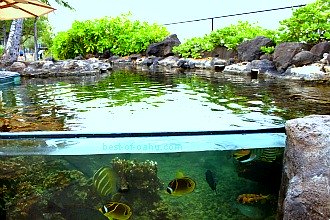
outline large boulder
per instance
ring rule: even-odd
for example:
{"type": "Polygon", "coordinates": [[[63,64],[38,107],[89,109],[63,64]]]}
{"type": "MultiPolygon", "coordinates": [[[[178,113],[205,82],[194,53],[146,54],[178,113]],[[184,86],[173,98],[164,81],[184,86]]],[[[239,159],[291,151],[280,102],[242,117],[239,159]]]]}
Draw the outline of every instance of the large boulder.
{"type": "Polygon", "coordinates": [[[320,43],[319,43],[313,46],[310,51],[311,52],[316,55],[319,59],[322,59],[323,58],[323,54],[326,53],[330,53],[330,42],[322,42],[320,43]]]}
{"type": "Polygon", "coordinates": [[[286,147],[284,154],[283,171],[279,202],[279,214],[278,219],[290,220],[293,219],[319,220],[330,219],[330,155],[330,115],[312,115],[304,118],[289,120],[286,124],[286,132],[287,136],[286,147]]]}
{"type": "Polygon", "coordinates": [[[270,39],[266,37],[260,36],[259,36],[254,39],[245,41],[238,45],[237,49],[238,55],[238,59],[241,61],[247,61],[258,60],[262,54],[264,54],[264,52],[262,52],[260,48],[263,46],[269,47],[270,46],[275,46],[275,43],[270,39]]]}
{"type": "Polygon", "coordinates": [[[311,64],[317,61],[318,59],[318,57],[311,52],[309,51],[302,51],[298,53],[292,58],[292,65],[294,65],[296,67],[300,67],[306,65],[311,64]]]}
{"type": "Polygon", "coordinates": [[[173,47],[181,44],[180,40],[178,39],[176,34],[173,34],[169,36],[164,40],[162,42],[156,43],[149,45],[148,50],[147,48],[146,54],[147,56],[164,57],[171,56],[175,54],[172,51],[173,47]]]}
{"type": "Polygon", "coordinates": [[[203,52],[202,56],[203,58],[212,57],[216,57],[220,59],[230,60],[228,59],[233,58],[237,57],[237,51],[235,50],[231,50],[223,46],[217,46],[211,51],[209,51],[203,52]]]}
{"type": "Polygon", "coordinates": [[[26,67],[26,65],[22,62],[15,62],[7,69],[10,71],[18,72],[22,72],[26,67]]]}
{"type": "Polygon", "coordinates": [[[280,72],[284,72],[288,67],[292,65],[292,61],[294,56],[298,53],[305,50],[309,50],[309,46],[307,44],[301,43],[291,42],[287,42],[289,43],[282,43],[276,46],[275,49],[273,56],[273,60],[278,71],[280,72]]]}

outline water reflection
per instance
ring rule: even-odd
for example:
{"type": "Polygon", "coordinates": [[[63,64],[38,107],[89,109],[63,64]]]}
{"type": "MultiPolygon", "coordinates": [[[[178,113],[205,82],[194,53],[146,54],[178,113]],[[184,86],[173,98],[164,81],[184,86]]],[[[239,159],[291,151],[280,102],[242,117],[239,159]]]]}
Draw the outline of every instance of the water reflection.
{"type": "MultiPolygon", "coordinates": [[[[329,114],[330,92],[329,87],[320,85],[316,86],[312,85],[266,79],[251,80],[244,76],[232,75],[224,75],[220,73],[198,73],[176,74],[146,73],[136,73],[125,71],[118,71],[107,75],[37,79],[22,79],[21,86],[10,86],[2,87],[2,100],[0,104],[0,112],[3,118],[8,118],[18,114],[24,120],[37,120],[44,117],[48,117],[63,124],[62,128],[56,130],[77,130],[123,132],[174,131],[197,130],[226,130],[236,128],[253,129],[283,124],[285,120],[310,114],[329,114]]],[[[46,125],[45,130],[53,130],[46,125]]]]}

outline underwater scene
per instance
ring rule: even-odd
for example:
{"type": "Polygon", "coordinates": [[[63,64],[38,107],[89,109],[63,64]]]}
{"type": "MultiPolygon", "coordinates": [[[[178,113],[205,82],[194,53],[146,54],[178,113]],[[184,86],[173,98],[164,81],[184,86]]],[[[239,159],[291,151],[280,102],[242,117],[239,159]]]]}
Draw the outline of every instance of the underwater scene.
{"type": "Polygon", "coordinates": [[[278,192],[280,187],[285,134],[240,134],[238,135],[207,135],[163,137],[112,138],[34,139],[1,140],[0,181],[0,219],[90,219],[191,219],[276,219],[278,192]],[[250,139],[256,140],[256,148],[249,147],[241,148],[250,139]],[[86,146],[101,154],[92,154],[88,151],[83,151],[86,146]],[[130,151],[134,153],[119,153],[130,151]]]}

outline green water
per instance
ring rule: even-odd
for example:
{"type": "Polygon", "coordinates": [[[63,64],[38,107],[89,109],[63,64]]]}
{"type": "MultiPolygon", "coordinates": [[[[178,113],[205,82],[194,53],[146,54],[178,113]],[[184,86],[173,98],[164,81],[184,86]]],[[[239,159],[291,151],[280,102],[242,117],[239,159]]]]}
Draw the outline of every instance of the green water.
{"type": "Polygon", "coordinates": [[[102,219],[100,213],[97,209],[110,201],[117,201],[127,204],[132,210],[131,219],[274,219],[276,215],[277,195],[279,187],[281,171],[281,157],[271,162],[254,161],[250,163],[241,163],[232,157],[232,151],[206,151],[202,152],[192,152],[152,154],[127,154],[105,155],[71,156],[35,156],[1,157],[1,216],[7,219],[102,219]],[[134,169],[125,176],[130,187],[127,192],[123,192],[117,200],[110,196],[100,196],[92,183],[92,175],[101,167],[106,166],[113,167],[112,161],[116,158],[134,163],[145,163],[144,167],[134,169]],[[193,192],[179,196],[173,196],[166,192],[166,188],[170,181],[176,178],[177,172],[181,172],[195,181],[196,187],[193,192]],[[237,199],[242,194],[260,194],[268,196],[264,202],[253,202],[244,204],[237,199]],[[215,174],[217,185],[217,193],[211,189],[205,179],[205,173],[209,169],[215,174]],[[149,163],[156,164],[156,174],[150,171],[149,163]]]}
{"type": "Polygon", "coordinates": [[[37,125],[31,125],[33,130],[33,126],[38,130],[53,130],[56,124],[56,130],[123,132],[178,131],[197,130],[225,130],[239,128],[254,129],[284,124],[285,120],[311,114],[329,114],[330,92],[329,86],[303,84],[272,80],[252,80],[245,76],[227,75],[220,73],[198,73],[176,74],[150,73],[138,73],[118,71],[107,75],[36,79],[21,79],[21,85],[1,87],[1,92],[0,112],[2,117],[35,122],[42,120],[47,120],[43,126],[37,125]]]}

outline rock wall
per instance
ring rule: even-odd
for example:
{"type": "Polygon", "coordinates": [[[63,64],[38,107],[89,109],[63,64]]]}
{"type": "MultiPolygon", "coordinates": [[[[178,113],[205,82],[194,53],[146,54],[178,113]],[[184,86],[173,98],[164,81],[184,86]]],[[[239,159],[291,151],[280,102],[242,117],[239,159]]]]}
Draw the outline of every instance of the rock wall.
{"type": "Polygon", "coordinates": [[[291,120],[286,123],[287,140],[286,147],[284,154],[284,165],[278,210],[279,212],[278,219],[290,220],[293,219],[316,220],[330,220],[330,129],[330,115],[312,115],[307,117],[291,120]]]}

